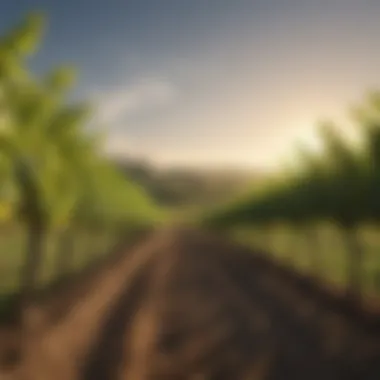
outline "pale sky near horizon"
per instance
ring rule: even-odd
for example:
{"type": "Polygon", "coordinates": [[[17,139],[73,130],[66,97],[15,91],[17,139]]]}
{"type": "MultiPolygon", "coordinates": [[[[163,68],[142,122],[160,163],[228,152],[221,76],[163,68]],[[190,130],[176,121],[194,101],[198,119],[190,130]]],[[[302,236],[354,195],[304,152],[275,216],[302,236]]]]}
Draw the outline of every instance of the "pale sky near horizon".
{"type": "Polygon", "coordinates": [[[349,105],[361,100],[367,90],[380,88],[380,0],[95,0],[0,0],[0,33],[4,31],[30,10],[45,9],[50,20],[45,41],[40,52],[31,63],[38,72],[66,61],[79,67],[81,73],[76,96],[92,98],[98,106],[95,119],[107,128],[109,135],[107,150],[113,154],[124,155],[131,153],[145,156],[161,164],[222,165],[274,167],[290,152],[295,141],[302,139],[312,144],[314,123],[321,118],[341,120],[349,105]]]}

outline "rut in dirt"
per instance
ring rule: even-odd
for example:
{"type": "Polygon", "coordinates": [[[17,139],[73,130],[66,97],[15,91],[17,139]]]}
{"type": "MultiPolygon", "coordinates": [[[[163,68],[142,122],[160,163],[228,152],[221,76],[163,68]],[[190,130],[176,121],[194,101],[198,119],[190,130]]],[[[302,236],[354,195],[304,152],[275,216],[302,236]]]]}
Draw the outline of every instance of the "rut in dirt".
{"type": "Polygon", "coordinates": [[[31,344],[31,355],[22,368],[22,380],[125,380],[186,380],[260,379],[277,380],[336,380],[375,380],[380,378],[380,334],[369,331],[365,326],[353,325],[347,316],[327,308],[321,298],[313,299],[305,289],[285,280],[274,271],[254,252],[220,238],[190,229],[174,229],[152,237],[123,256],[99,278],[80,303],[56,325],[49,328],[39,342],[31,344]]]}
{"type": "Polygon", "coordinates": [[[182,230],[174,233],[165,249],[153,250],[151,256],[134,276],[133,287],[129,285],[107,317],[97,340],[88,352],[79,376],[82,380],[113,379],[274,379],[346,380],[361,379],[380,379],[379,338],[367,335],[347,325],[345,332],[338,340],[333,351],[326,343],[326,337],[336,334],[329,325],[318,323],[318,317],[322,320],[331,313],[320,305],[316,308],[318,314],[302,315],[297,311],[304,301],[308,305],[307,295],[303,298],[302,289],[295,289],[281,282],[258,263],[252,252],[199,232],[182,230]],[[347,350],[351,335],[355,335],[357,346],[347,350]],[[293,301],[294,297],[298,297],[296,308],[293,301]]]}

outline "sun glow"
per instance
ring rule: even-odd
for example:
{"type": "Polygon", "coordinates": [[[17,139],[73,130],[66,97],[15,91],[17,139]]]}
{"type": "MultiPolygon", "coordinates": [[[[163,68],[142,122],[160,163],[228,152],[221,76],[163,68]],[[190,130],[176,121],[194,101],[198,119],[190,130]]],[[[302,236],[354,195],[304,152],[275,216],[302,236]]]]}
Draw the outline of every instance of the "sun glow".
{"type": "Polygon", "coordinates": [[[314,127],[310,128],[306,127],[303,127],[300,134],[296,137],[295,142],[297,144],[299,144],[303,146],[307,149],[315,153],[320,153],[323,149],[323,141],[318,135],[317,129],[314,127]]]}

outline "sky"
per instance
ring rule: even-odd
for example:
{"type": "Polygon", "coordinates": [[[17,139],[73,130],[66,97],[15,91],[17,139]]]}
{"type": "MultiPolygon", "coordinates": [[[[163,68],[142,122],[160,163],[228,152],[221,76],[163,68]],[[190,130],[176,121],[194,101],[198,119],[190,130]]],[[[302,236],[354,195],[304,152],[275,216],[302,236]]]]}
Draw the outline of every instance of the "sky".
{"type": "Polygon", "coordinates": [[[106,150],[111,154],[121,156],[136,155],[149,158],[161,165],[276,167],[288,157],[297,141],[303,141],[316,148],[315,123],[324,118],[336,120],[345,134],[352,128],[345,118],[349,106],[361,101],[368,90],[380,89],[380,1],[374,0],[83,0],[0,0],[0,33],[4,32],[31,10],[43,10],[48,16],[48,27],[41,49],[31,63],[33,69],[41,73],[63,63],[74,64],[79,70],[79,78],[75,96],[89,100],[96,105],[93,117],[94,123],[107,132],[106,150]]]}

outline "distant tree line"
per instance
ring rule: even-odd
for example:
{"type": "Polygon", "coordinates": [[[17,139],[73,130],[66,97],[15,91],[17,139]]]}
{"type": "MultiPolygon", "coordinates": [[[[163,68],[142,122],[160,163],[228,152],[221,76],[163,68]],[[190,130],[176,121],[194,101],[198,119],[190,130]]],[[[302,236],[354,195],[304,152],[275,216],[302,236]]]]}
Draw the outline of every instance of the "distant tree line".
{"type": "Polygon", "coordinates": [[[170,207],[194,205],[201,206],[218,204],[236,196],[255,180],[257,176],[255,171],[226,171],[214,169],[194,169],[180,168],[158,169],[149,161],[128,159],[115,161],[115,165],[129,178],[142,186],[152,198],[159,204],[170,207]]]}

